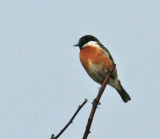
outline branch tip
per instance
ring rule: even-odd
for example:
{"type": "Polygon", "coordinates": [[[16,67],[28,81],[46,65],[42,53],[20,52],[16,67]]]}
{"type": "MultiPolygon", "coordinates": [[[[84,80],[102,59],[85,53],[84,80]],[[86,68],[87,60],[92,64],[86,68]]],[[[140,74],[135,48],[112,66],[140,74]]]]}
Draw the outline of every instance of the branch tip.
{"type": "Polygon", "coordinates": [[[58,134],[58,136],[57,134],[54,138],[54,134],[51,135],[51,139],[57,139],[68,127],[72,122],[73,124],[73,121],[76,116],[84,105],[86,104],[88,100],[86,98],[83,103],[81,105],[80,104],[78,108],[70,120],[65,126],[58,134]]]}
{"type": "Polygon", "coordinates": [[[51,137],[51,139],[55,139],[54,136],[54,134],[52,134],[51,137]]]}

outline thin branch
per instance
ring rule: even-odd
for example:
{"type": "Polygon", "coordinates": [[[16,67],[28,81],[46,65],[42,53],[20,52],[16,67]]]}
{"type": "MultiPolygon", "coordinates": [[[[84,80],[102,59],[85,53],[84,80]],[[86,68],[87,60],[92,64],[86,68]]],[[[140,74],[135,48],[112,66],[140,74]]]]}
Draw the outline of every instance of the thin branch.
{"type": "Polygon", "coordinates": [[[83,139],[87,139],[88,135],[90,132],[90,130],[93,119],[96,109],[99,103],[101,97],[105,89],[106,85],[108,82],[109,78],[110,78],[112,73],[114,70],[116,66],[117,65],[114,65],[111,70],[111,71],[106,77],[103,83],[100,88],[96,98],[94,99],[93,104],[90,115],[88,119],[88,120],[85,132],[84,131],[83,139]]]}
{"type": "Polygon", "coordinates": [[[83,103],[80,105],[79,106],[77,110],[74,114],[70,120],[66,125],[60,132],[57,136],[54,137],[54,134],[52,134],[51,139],[57,139],[67,128],[72,122],[73,124],[73,121],[76,116],[81,109],[86,103],[88,101],[86,98],[83,103]]]}

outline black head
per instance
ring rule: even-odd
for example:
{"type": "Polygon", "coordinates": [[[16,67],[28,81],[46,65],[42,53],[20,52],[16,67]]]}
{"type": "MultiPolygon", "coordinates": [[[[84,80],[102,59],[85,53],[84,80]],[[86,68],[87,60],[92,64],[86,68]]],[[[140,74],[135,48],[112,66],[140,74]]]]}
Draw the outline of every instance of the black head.
{"type": "Polygon", "coordinates": [[[90,41],[94,41],[100,43],[100,41],[95,37],[91,35],[86,35],[82,37],[79,39],[79,40],[78,44],[77,44],[73,46],[77,46],[81,49],[84,45],[90,41]]]}

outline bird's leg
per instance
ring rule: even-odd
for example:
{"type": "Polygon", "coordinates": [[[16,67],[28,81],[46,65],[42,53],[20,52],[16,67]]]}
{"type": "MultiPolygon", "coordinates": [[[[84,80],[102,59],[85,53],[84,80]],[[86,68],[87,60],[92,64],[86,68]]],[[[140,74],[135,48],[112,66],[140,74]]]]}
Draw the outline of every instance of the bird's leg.
{"type": "Polygon", "coordinates": [[[109,69],[107,72],[107,74],[110,74],[112,76],[110,77],[114,79],[115,78],[113,72],[112,73],[109,69]]]}
{"type": "MultiPolygon", "coordinates": [[[[112,70],[108,70],[107,73],[108,74],[112,75],[111,76],[111,78],[115,79],[113,72],[110,71],[112,70]]],[[[116,64],[114,64],[112,65],[116,67],[116,64]]]]}

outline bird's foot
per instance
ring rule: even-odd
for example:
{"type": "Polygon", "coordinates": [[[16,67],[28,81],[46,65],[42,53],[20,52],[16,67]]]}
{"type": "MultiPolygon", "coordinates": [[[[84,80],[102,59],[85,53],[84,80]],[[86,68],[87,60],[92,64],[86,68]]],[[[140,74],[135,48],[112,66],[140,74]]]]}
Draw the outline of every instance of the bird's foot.
{"type": "Polygon", "coordinates": [[[115,78],[113,72],[112,73],[109,69],[107,72],[107,74],[110,74],[111,76],[111,78],[115,78]]]}
{"type": "MultiPolygon", "coordinates": [[[[113,72],[110,71],[112,70],[108,70],[107,73],[111,75],[111,78],[115,79],[113,72]]],[[[114,63],[113,64],[113,65],[116,69],[116,64],[114,63]]]]}

